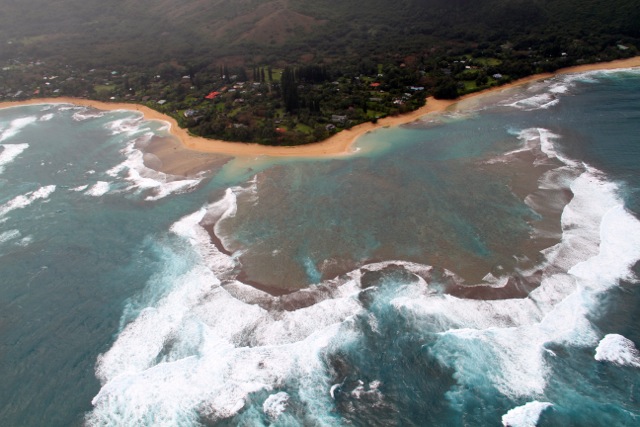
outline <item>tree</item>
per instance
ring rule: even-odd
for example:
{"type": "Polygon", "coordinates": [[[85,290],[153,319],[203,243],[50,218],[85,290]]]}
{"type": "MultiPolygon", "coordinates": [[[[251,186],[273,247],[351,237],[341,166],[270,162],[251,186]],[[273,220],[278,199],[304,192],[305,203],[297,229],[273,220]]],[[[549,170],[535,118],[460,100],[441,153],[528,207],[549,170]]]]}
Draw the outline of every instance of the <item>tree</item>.
{"type": "Polygon", "coordinates": [[[285,107],[288,112],[296,111],[299,105],[299,96],[297,90],[297,84],[296,84],[294,72],[291,67],[286,67],[283,72],[281,80],[281,92],[285,107]]]}
{"type": "Polygon", "coordinates": [[[454,99],[458,97],[458,92],[457,83],[453,78],[447,77],[449,78],[444,78],[439,81],[434,89],[433,94],[434,98],[439,99],[454,99]]]}

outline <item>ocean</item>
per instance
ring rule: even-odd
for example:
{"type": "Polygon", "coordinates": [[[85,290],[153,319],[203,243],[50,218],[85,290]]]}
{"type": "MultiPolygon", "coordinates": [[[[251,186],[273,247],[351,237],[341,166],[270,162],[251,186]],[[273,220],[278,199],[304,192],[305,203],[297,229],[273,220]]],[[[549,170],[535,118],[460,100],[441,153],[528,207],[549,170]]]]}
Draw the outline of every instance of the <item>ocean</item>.
{"type": "Polygon", "coordinates": [[[565,426],[640,425],[640,197],[640,69],[562,75],[464,101],[456,109],[395,128],[383,128],[359,138],[352,155],[329,158],[213,158],[210,167],[188,177],[161,172],[162,161],[146,150],[155,141],[170,139],[166,123],[146,121],[134,111],[102,111],[65,104],[33,105],[0,109],[0,425],[7,426],[444,426],[452,425],[565,426]]]}

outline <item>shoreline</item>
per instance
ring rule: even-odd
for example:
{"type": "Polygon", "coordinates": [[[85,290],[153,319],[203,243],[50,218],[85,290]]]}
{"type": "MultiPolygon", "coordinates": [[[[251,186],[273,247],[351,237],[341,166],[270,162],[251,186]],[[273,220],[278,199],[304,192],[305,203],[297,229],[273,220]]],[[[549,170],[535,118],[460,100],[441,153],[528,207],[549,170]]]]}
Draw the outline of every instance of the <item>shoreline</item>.
{"type": "Polygon", "coordinates": [[[122,110],[137,111],[143,114],[144,119],[169,123],[171,135],[177,138],[185,149],[196,152],[243,157],[249,156],[296,157],[332,157],[352,154],[351,147],[360,136],[383,127],[393,127],[410,123],[426,115],[445,111],[459,102],[501,91],[532,82],[549,78],[559,75],[592,71],[640,67],[640,56],[631,58],[599,63],[581,65],[564,68],[552,73],[535,74],[509,83],[462,96],[453,100],[438,100],[428,96],[426,105],[414,111],[401,115],[382,118],[375,123],[366,122],[344,130],[323,141],[296,146],[269,146],[252,143],[232,142],[205,138],[189,134],[188,130],[180,127],[175,119],[141,104],[121,102],[105,102],[79,98],[66,97],[52,98],[36,98],[23,101],[10,101],[0,102],[0,108],[8,108],[26,105],[49,104],[70,104],[94,108],[105,111],[122,110]]]}

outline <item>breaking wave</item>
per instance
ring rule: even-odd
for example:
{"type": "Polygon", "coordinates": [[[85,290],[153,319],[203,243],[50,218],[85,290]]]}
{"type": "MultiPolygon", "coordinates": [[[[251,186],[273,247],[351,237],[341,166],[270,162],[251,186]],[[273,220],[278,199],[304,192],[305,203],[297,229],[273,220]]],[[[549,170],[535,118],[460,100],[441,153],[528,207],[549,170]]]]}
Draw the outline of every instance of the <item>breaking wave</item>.
{"type": "Polygon", "coordinates": [[[55,185],[51,185],[42,187],[37,190],[18,196],[0,206],[0,217],[4,216],[11,211],[18,209],[22,209],[32,204],[34,201],[46,199],[55,191],[56,187],[55,185]]]}
{"type": "Polygon", "coordinates": [[[105,113],[104,111],[95,110],[90,108],[84,108],[83,110],[75,112],[72,116],[73,120],[78,121],[83,121],[91,119],[104,117],[105,113]]]}
{"type": "Polygon", "coordinates": [[[20,144],[0,144],[0,147],[2,147],[2,151],[0,151],[0,173],[4,173],[4,166],[12,161],[29,147],[29,144],[24,143],[20,144]]]}
{"type": "Polygon", "coordinates": [[[502,418],[502,424],[506,427],[535,427],[537,424],[541,413],[548,408],[553,406],[551,403],[534,401],[519,407],[514,408],[505,414],[502,418]]]}
{"type": "MultiPolygon", "coordinates": [[[[107,193],[110,189],[110,183],[103,181],[98,181],[83,194],[95,197],[100,197],[107,193]]],[[[83,187],[78,187],[73,190],[80,191],[79,188],[83,187]]]]}
{"type": "Polygon", "coordinates": [[[148,143],[154,134],[147,129],[140,127],[142,121],[123,119],[111,123],[107,126],[116,134],[124,134],[132,139],[128,140],[121,152],[126,158],[123,162],[108,170],[107,174],[115,178],[121,176],[130,183],[126,190],[141,194],[149,201],[158,200],[173,194],[179,194],[194,190],[202,180],[202,176],[187,179],[157,171],[147,167],[144,162],[144,153],[136,147],[148,143]]]}
{"type": "Polygon", "coordinates": [[[597,83],[599,78],[616,75],[617,76],[625,73],[638,74],[640,70],[636,68],[630,68],[628,69],[606,70],[597,70],[585,72],[560,75],[555,76],[550,80],[545,80],[533,83],[529,85],[526,91],[522,91],[510,98],[500,103],[500,105],[513,108],[524,111],[531,111],[550,108],[558,104],[561,100],[562,96],[570,94],[572,89],[579,83],[597,83]]]}
{"type": "Polygon", "coordinates": [[[18,230],[7,230],[9,231],[1,232],[0,235],[0,244],[1,244],[20,237],[21,235],[20,231],[18,230]]]}
{"type": "Polygon", "coordinates": [[[640,353],[633,342],[622,335],[616,334],[608,334],[600,341],[596,349],[595,358],[596,360],[610,362],[618,365],[625,366],[640,367],[640,353]]]}
{"type": "Polygon", "coordinates": [[[17,135],[23,128],[37,121],[38,118],[35,116],[29,116],[15,119],[10,123],[8,128],[0,131],[0,142],[2,142],[17,135]]]}
{"type": "MultiPolygon", "coordinates": [[[[236,214],[238,195],[256,188],[230,187],[221,199],[177,221],[159,244],[166,258],[163,269],[151,279],[137,309],[129,312],[114,345],[96,361],[96,374],[102,386],[85,421],[90,425],[135,425],[153,420],[153,425],[193,425],[226,421],[232,424],[341,425],[356,420],[361,412],[393,408],[394,415],[402,412],[400,384],[429,373],[405,369],[408,356],[430,363],[451,374],[452,379],[443,396],[451,411],[465,412],[465,403],[486,396],[501,395],[503,425],[535,425],[541,413],[555,403],[546,393],[551,372],[547,358],[554,358],[553,345],[599,348],[597,360],[636,360],[626,341],[615,338],[601,338],[589,315],[598,308],[598,295],[625,279],[634,278],[631,268],[640,257],[640,222],[625,209],[616,184],[607,181],[601,172],[562,156],[555,144],[559,136],[539,127],[517,131],[525,148],[539,151],[541,160],[556,160],[560,165],[546,173],[539,183],[542,188],[568,190],[573,196],[562,212],[560,242],[544,251],[545,262],[519,275],[540,282],[526,297],[497,300],[464,299],[442,291],[444,283],[457,281],[455,273],[433,267],[396,260],[365,265],[339,277],[284,296],[273,296],[239,281],[237,256],[215,245],[216,238],[225,246],[219,223],[236,214]],[[399,363],[384,366],[366,361],[379,356],[399,363]]],[[[507,283],[509,277],[492,278],[491,287],[507,283]]],[[[528,200],[535,210],[535,199],[528,200]]]]}

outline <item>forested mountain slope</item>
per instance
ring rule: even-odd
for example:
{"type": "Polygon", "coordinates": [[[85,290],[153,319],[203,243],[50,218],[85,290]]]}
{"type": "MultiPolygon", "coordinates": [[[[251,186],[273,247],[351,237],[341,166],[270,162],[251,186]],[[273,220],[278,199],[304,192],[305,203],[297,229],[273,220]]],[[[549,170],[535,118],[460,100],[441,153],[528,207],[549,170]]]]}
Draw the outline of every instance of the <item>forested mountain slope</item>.
{"type": "Polygon", "coordinates": [[[560,44],[573,40],[601,38],[637,39],[640,35],[640,0],[350,0],[57,0],[3,0],[0,18],[0,37],[7,42],[0,53],[4,59],[21,55],[84,62],[99,65],[110,63],[155,64],[173,59],[190,60],[204,56],[214,59],[229,56],[252,57],[258,55],[295,62],[305,54],[316,53],[322,56],[369,55],[391,51],[412,52],[443,42],[466,44],[497,42],[525,43],[551,37],[560,44]]]}

